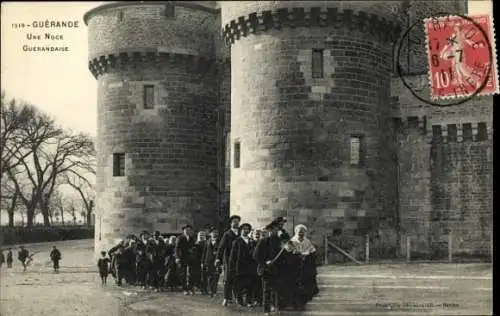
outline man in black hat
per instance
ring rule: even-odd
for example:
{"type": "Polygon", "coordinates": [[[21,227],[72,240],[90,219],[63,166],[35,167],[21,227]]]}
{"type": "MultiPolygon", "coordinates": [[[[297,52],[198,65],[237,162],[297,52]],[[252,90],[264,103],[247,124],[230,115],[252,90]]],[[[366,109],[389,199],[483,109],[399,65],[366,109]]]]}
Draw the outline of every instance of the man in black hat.
{"type": "Polygon", "coordinates": [[[265,228],[270,232],[269,236],[263,238],[258,242],[253,255],[257,263],[257,273],[262,278],[264,311],[268,313],[278,308],[280,271],[283,267],[284,262],[282,242],[278,234],[280,230],[279,224],[275,221],[273,221],[265,228]]]}
{"type": "Polygon", "coordinates": [[[224,268],[224,299],[222,305],[226,307],[233,297],[234,277],[233,273],[231,273],[230,264],[229,258],[233,242],[239,235],[239,226],[241,219],[241,217],[237,215],[234,215],[229,218],[230,224],[230,228],[223,235],[221,239],[220,245],[218,250],[216,264],[220,265],[222,261],[224,268]]]}
{"type": "Polygon", "coordinates": [[[250,307],[256,301],[255,294],[256,292],[254,287],[257,282],[257,266],[252,251],[254,247],[249,235],[252,229],[251,224],[245,223],[240,226],[240,235],[233,243],[230,256],[231,268],[231,272],[234,273],[235,278],[234,285],[234,290],[238,305],[250,307]],[[246,302],[243,302],[243,295],[246,291],[246,302]]]}
{"type": "Polygon", "coordinates": [[[284,228],[284,226],[287,221],[288,220],[284,217],[278,217],[272,222],[275,222],[278,226],[279,230],[278,232],[278,236],[282,242],[286,242],[287,241],[291,238],[287,231],[284,228]]]}
{"type": "Polygon", "coordinates": [[[211,298],[214,296],[216,292],[221,270],[220,265],[216,266],[215,263],[219,246],[219,237],[217,229],[213,226],[210,230],[210,235],[207,241],[202,257],[202,268],[206,274],[207,280],[208,292],[211,298]]]}
{"type": "Polygon", "coordinates": [[[176,245],[174,251],[175,261],[179,268],[183,289],[185,295],[191,294],[192,295],[194,294],[193,287],[193,280],[191,279],[192,273],[196,268],[196,252],[195,239],[193,233],[192,226],[188,224],[183,227],[182,226],[183,234],[178,237],[176,241],[176,245]]]}

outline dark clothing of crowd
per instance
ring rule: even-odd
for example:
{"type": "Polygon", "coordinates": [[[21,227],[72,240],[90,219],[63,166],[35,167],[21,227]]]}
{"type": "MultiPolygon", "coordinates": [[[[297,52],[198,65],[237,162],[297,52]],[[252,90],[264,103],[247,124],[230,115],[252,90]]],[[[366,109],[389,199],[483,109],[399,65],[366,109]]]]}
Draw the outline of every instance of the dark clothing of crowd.
{"type": "Polygon", "coordinates": [[[24,271],[26,271],[28,265],[31,260],[31,257],[27,249],[22,248],[18,253],[18,260],[22,263],[24,271]]]}
{"type": "Polygon", "coordinates": [[[130,236],[108,251],[109,258],[104,255],[98,262],[99,272],[104,285],[109,271],[118,285],[129,284],[152,288],[158,291],[167,290],[181,290],[187,295],[197,291],[212,297],[216,294],[218,283],[222,273],[224,284],[223,292],[224,300],[223,305],[233,302],[245,307],[263,306],[267,313],[273,308],[278,309],[289,307],[300,309],[317,294],[315,252],[306,255],[287,250],[285,246],[290,240],[290,235],[282,229],[278,234],[271,234],[258,239],[248,236],[239,229],[227,229],[219,240],[215,235],[204,238],[196,238],[188,233],[179,236],[175,239],[165,240],[157,232],[153,238],[145,234],[140,237],[130,236]]]}

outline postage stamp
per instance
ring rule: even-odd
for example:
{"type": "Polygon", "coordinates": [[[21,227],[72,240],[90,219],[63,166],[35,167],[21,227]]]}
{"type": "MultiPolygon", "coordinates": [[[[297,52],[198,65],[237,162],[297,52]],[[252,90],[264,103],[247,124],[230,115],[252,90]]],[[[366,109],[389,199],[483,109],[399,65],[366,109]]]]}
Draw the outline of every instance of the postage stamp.
{"type": "Polygon", "coordinates": [[[448,16],[424,19],[427,49],[430,91],[432,99],[447,99],[463,97],[489,95],[498,93],[499,86],[496,61],[496,53],[492,17],[488,14],[472,16],[448,16]]]}

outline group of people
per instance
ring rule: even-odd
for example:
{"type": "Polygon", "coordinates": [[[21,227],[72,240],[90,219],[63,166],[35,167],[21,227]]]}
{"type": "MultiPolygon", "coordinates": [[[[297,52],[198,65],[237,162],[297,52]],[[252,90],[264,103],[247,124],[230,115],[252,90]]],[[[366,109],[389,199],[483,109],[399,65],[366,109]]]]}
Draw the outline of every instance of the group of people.
{"type": "Polygon", "coordinates": [[[129,284],[152,288],[158,291],[180,289],[187,295],[193,295],[196,290],[212,297],[216,294],[219,278],[223,273],[224,289],[223,307],[234,302],[245,307],[263,306],[266,313],[289,307],[300,310],[318,291],[316,280],[315,248],[306,236],[307,228],[303,225],[296,225],[295,234],[292,238],[283,227],[286,221],[283,217],[277,218],[263,229],[252,229],[252,225],[245,223],[240,225],[241,217],[233,214],[230,219],[230,228],[219,237],[219,233],[214,227],[207,231],[199,231],[196,239],[191,225],[182,226],[183,233],[179,236],[162,235],[158,231],[153,234],[144,231],[138,236],[132,235],[128,236],[107,252],[103,251],[97,264],[99,268],[102,284],[107,284],[108,273],[112,274],[118,285],[122,285],[124,281],[129,284]]]}
{"type": "MultiPolygon", "coordinates": [[[[20,246],[18,254],[18,259],[21,263],[23,267],[23,271],[26,271],[28,266],[33,261],[34,251],[30,254],[29,250],[24,247],[25,246],[20,246]]],[[[59,272],[59,262],[61,259],[61,254],[57,247],[53,245],[53,249],[50,253],[50,260],[52,261],[53,265],[54,272],[59,272]]],[[[7,263],[7,268],[12,268],[13,261],[13,257],[12,248],[8,248],[6,257],[0,249],[0,268],[5,263],[7,263]]]]}
{"type": "MultiPolygon", "coordinates": [[[[18,259],[21,263],[23,267],[23,271],[26,271],[27,267],[31,262],[33,259],[33,255],[35,254],[30,254],[28,250],[23,246],[20,246],[20,248],[18,252],[18,259]]],[[[7,254],[8,255],[4,256],[3,251],[0,251],[0,268],[6,261],[7,265],[7,268],[12,268],[13,262],[13,255],[11,247],[7,250],[7,254]]]]}

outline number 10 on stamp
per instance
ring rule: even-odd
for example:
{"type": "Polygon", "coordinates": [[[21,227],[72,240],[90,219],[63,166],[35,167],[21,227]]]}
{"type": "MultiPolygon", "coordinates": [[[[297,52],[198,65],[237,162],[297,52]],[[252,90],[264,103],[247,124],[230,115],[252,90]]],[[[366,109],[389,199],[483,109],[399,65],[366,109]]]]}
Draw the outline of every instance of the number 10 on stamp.
{"type": "Polygon", "coordinates": [[[491,17],[487,15],[469,16],[449,16],[425,19],[424,21],[426,34],[431,99],[446,99],[476,95],[490,95],[498,92],[498,81],[496,59],[496,54],[491,17]]]}

